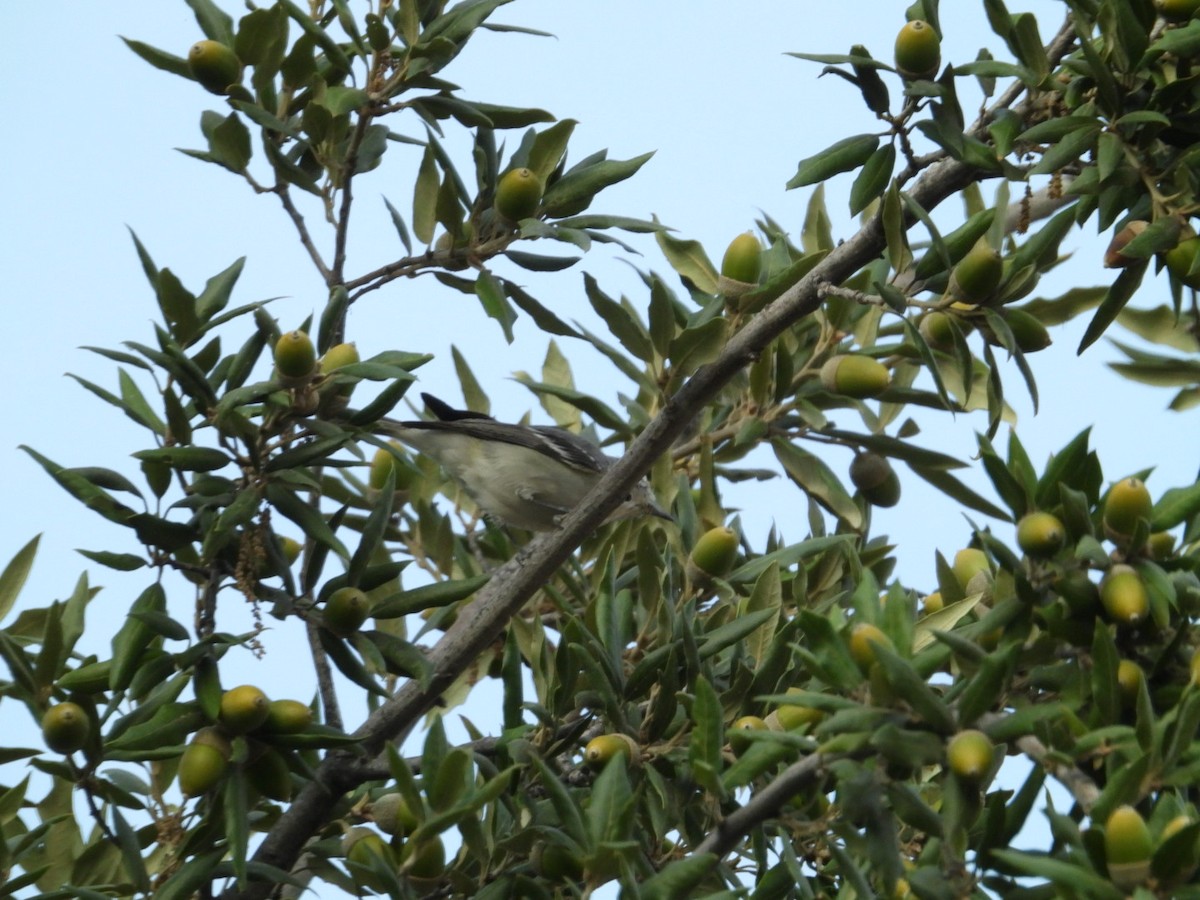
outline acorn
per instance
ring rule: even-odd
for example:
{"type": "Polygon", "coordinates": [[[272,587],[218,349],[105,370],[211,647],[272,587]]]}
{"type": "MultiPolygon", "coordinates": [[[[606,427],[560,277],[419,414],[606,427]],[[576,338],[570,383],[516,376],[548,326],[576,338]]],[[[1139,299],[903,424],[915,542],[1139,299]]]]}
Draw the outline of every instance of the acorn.
{"type": "Polygon", "coordinates": [[[302,732],[311,724],[313,716],[312,711],[309,706],[299,701],[291,699],[272,700],[268,706],[268,714],[260,730],[274,734],[294,734],[302,732]]]}
{"type": "Polygon", "coordinates": [[[403,796],[398,792],[391,792],[382,795],[371,803],[370,812],[372,819],[381,830],[390,835],[404,835],[416,829],[421,822],[403,796]]]}
{"type": "Polygon", "coordinates": [[[856,455],[849,467],[850,480],[868,502],[875,506],[886,508],[894,507],[899,501],[901,492],[900,480],[887,458],[874,452],[866,452],[856,455]]]}
{"type": "Polygon", "coordinates": [[[230,743],[217,729],[209,727],[200,730],[186,748],[180,760],[177,775],[181,792],[187,797],[198,797],[212,789],[224,778],[232,751],[230,743]]]}
{"type": "Polygon", "coordinates": [[[922,611],[925,616],[939,611],[945,607],[945,601],[940,591],[934,591],[927,595],[922,602],[922,611]]]}
{"type": "Polygon", "coordinates": [[[241,685],[224,692],[220,700],[219,717],[221,724],[233,734],[243,734],[259,727],[266,721],[270,711],[270,703],[263,691],[253,685],[241,685]]]}
{"type": "Polygon", "coordinates": [[[987,735],[975,729],[967,729],[956,734],[948,743],[946,752],[948,768],[961,780],[970,784],[979,784],[991,770],[995,751],[995,746],[987,735]]]}
{"type": "Polygon", "coordinates": [[[1137,625],[1144,620],[1149,611],[1149,596],[1145,585],[1137,571],[1129,565],[1118,564],[1113,566],[1102,580],[1100,586],[1100,599],[1110,618],[1120,625],[1127,626],[1137,625]]]}
{"type": "Polygon", "coordinates": [[[245,766],[245,772],[250,785],[261,794],[270,799],[282,802],[290,801],[293,791],[293,783],[287,762],[283,755],[273,749],[264,747],[260,753],[245,766]]]}
{"type": "Polygon", "coordinates": [[[1046,327],[1038,318],[1022,309],[1009,309],[1004,313],[1004,318],[1012,334],[1018,349],[1025,354],[1038,352],[1050,346],[1053,342],[1046,327]]]}
{"type": "Polygon", "coordinates": [[[1022,517],[1017,524],[1017,543],[1021,550],[1030,557],[1041,559],[1051,557],[1064,547],[1066,539],[1066,532],[1063,523],[1053,514],[1042,511],[1034,511],[1022,517]]]}
{"type": "Polygon", "coordinates": [[[316,372],[317,361],[315,348],[310,337],[303,331],[295,330],[282,335],[277,342],[274,349],[275,364],[281,383],[289,387],[300,387],[308,383],[316,372]]]}
{"type": "Polygon", "coordinates": [[[749,715],[741,717],[733,722],[727,731],[727,736],[732,750],[736,753],[740,753],[751,743],[745,739],[744,735],[749,732],[767,730],[769,726],[765,720],[758,716],[749,715]]]}
{"type": "Polygon", "coordinates": [[[857,399],[863,399],[877,397],[885,391],[890,383],[890,373],[886,366],[871,357],[859,355],[835,355],[825,362],[820,371],[820,381],[827,391],[857,399]]]}
{"type": "Polygon", "coordinates": [[[900,30],[895,41],[894,58],[896,69],[905,80],[927,79],[935,76],[940,66],[940,38],[935,29],[927,22],[918,19],[906,23],[900,30]]]}
{"type": "Polygon", "coordinates": [[[918,327],[919,332],[931,348],[944,352],[951,352],[954,347],[954,326],[957,325],[961,331],[965,332],[969,327],[968,323],[953,314],[938,310],[934,310],[924,314],[921,318],[918,327]]]}
{"type": "Polygon", "coordinates": [[[68,755],[83,748],[92,728],[86,711],[79,705],[69,701],[54,705],[43,716],[41,722],[42,734],[47,747],[55,752],[68,755]]]}
{"type": "Polygon", "coordinates": [[[608,763],[618,755],[623,755],[627,762],[636,762],[640,756],[640,749],[637,743],[631,738],[621,733],[607,733],[591,739],[585,747],[583,756],[585,764],[593,770],[603,769],[608,763]]]}
{"type": "Polygon", "coordinates": [[[978,305],[990,299],[999,285],[1003,275],[1003,261],[999,253],[987,243],[985,239],[980,239],[956,265],[952,271],[949,289],[952,296],[959,300],[978,305]]]}
{"type": "Polygon", "coordinates": [[[1181,240],[1175,247],[1163,253],[1163,262],[1170,273],[1182,284],[1193,289],[1200,289],[1200,271],[1193,272],[1193,267],[1200,252],[1200,236],[1191,236],[1181,240]]]}
{"type": "MultiPolygon", "coordinates": [[[[782,703],[770,712],[766,719],[767,726],[773,730],[790,731],[797,729],[805,725],[813,725],[824,718],[824,713],[820,710],[809,706],[786,703],[782,703]]],[[[790,688],[785,692],[790,695],[801,693],[799,688],[790,688]]]]}
{"type": "Polygon", "coordinates": [[[1154,847],[1153,838],[1145,821],[1133,806],[1125,805],[1117,808],[1109,816],[1104,827],[1104,838],[1105,856],[1110,879],[1123,890],[1129,890],[1143,883],[1149,874],[1150,862],[1154,847]]]}
{"type": "Polygon", "coordinates": [[[1153,505],[1149,491],[1144,482],[1137,478],[1130,477],[1119,481],[1112,485],[1105,500],[1103,516],[1103,523],[1106,535],[1117,543],[1121,543],[1129,538],[1135,532],[1139,519],[1149,519],[1153,505]]]}
{"type": "Polygon", "coordinates": [[[1127,256],[1122,252],[1129,243],[1149,227],[1149,223],[1143,220],[1132,220],[1115,234],[1104,254],[1103,263],[1106,268],[1126,268],[1139,260],[1135,258],[1127,256]]]}
{"type": "Polygon", "coordinates": [[[1132,707],[1136,704],[1136,698],[1145,679],[1144,672],[1137,663],[1129,659],[1121,659],[1118,664],[1117,677],[1118,686],[1123,706],[1132,707]]]}
{"type": "Polygon", "coordinates": [[[226,95],[230,86],[240,84],[242,75],[242,64],[233,50],[217,41],[211,40],[201,40],[191,47],[187,56],[187,63],[190,74],[207,90],[217,95],[226,95]]]}
{"type": "Polygon", "coordinates": [[[728,574],[732,569],[737,556],[739,545],[737,533],[728,527],[720,526],[706,532],[698,538],[688,558],[689,569],[693,569],[706,576],[721,578],[728,574]]]}
{"type": "Polygon", "coordinates": [[[1148,556],[1153,560],[1160,561],[1168,559],[1173,555],[1175,544],[1175,536],[1168,532],[1162,531],[1151,533],[1147,539],[1145,549],[1148,556]]]}
{"type": "Polygon", "coordinates": [[[535,214],[541,201],[543,190],[543,185],[537,175],[530,168],[520,167],[508,171],[499,179],[495,195],[494,208],[501,217],[511,223],[516,223],[535,214]]]}
{"type": "Polygon", "coordinates": [[[439,878],[444,872],[446,865],[444,843],[437,835],[418,842],[406,840],[401,847],[398,861],[402,870],[412,878],[428,880],[439,878]]]}
{"type": "Polygon", "coordinates": [[[1155,0],[1155,5],[1160,15],[1169,22],[1183,22],[1192,18],[1200,8],[1200,0],[1155,0]]]}
{"type": "Polygon", "coordinates": [[[858,623],[852,627],[849,637],[849,649],[852,657],[862,670],[867,671],[876,659],[876,645],[884,645],[891,648],[892,644],[891,640],[878,626],[868,623],[858,623]]]}
{"type": "Polygon", "coordinates": [[[952,569],[960,586],[966,591],[977,574],[984,573],[991,575],[990,563],[986,554],[983,550],[976,548],[965,548],[956,552],[952,565],[952,569]]]}
{"type": "Polygon", "coordinates": [[[722,260],[720,274],[732,281],[753,285],[758,283],[762,267],[762,247],[760,241],[753,233],[748,231],[735,237],[728,246],[722,260]]]}
{"type": "Polygon", "coordinates": [[[326,628],[340,637],[346,638],[358,631],[369,616],[371,605],[370,599],[362,590],[352,587],[345,587],[333,592],[326,602],[322,617],[322,621],[326,628]]]}

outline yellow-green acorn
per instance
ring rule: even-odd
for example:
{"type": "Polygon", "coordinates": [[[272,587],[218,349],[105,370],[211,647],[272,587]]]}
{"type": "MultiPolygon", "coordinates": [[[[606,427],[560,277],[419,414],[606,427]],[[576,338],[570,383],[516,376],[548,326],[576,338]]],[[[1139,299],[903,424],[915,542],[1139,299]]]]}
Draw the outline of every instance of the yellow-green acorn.
{"type": "Polygon", "coordinates": [[[910,80],[932,78],[937,72],[940,66],[940,38],[933,26],[922,20],[914,20],[905,24],[898,33],[895,43],[894,56],[896,68],[902,77],[910,80]]]}
{"type": "Polygon", "coordinates": [[[873,452],[865,452],[855,456],[849,467],[849,474],[851,481],[869,503],[875,506],[887,508],[895,506],[899,502],[901,491],[899,478],[887,459],[881,455],[873,452]]]}
{"type": "Polygon", "coordinates": [[[950,769],[960,780],[977,785],[992,769],[995,746],[987,735],[977,730],[969,729],[957,733],[947,745],[947,762],[950,769]]]}
{"type": "Polygon", "coordinates": [[[1152,509],[1152,499],[1144,482],[1136,478],[1127,478],[1112,484],[1105,501],[1103,519],[1106,535],[1117,541],[1133,534],[1140,519],[1148,519],[1152,509]]]}
{"type": "Polygon", "coordinates": [[[263,725],[269,715],[270,703],[264,692],[254,685],[241,685],[224,692],[220,700],[219,717],[221,724],[233,734],[242,734],[253,730],[263,725]]]}
{"type": "Polygon", "coordinates": [[[951,351],[954,346],[953,328],[956,323],[962,332],[968,331],[967,323],[950,313],[938,310],[933,310],[923,315],[918,326],[918,330],[929,346],[935,349],[945,352],[951,351]]]}
{"type": "Polygon", "coordinates": [[[737,533],[728,527],[720,526],[705,532],[696,542],[689,556],[689,564],[703,574],[714,577],[724,577],[731,570],[736,559],[739,545],[737,533]]]}
{"type": "Polygon", "coordinates": [[[317,358],[315,348],[310,337],[303,331],[295,330],[282,335],[275,345],[274,354],[276,368],[284,383],[292,386],[307,383],[316,372],[317,358]]]}
{"type": "Polygon", "coordinates": [[[1132,706],[1136,703],[1136,699],[1145,678],[1144,672],[1137,663],[1129,659],[1121,659],[1118,664],[1117,681],[1123,705],[1132,706]]]}
{"type": "Polygon", "coordinates": [[[640,754],[640,749],[633,739],[621,733],[610,733],[595,737],[589,741],[584,750],[584,763],[593,770],[601,770],[614,758],[619,754],[624,756],[626,760],[632,762],[637,760],[640,754]]]}
{"type": "Polygon", "coordinates": [[[960,587],[966,590],[974,577],[980,573],[990,573],[990,565],[987,555],[983,550],[976,548],[965,548],[956,552],[952,565],[952,569],[960,587]]]}
{"type": "Polygon", "coordinates": [[[820,381],[827,391],[857,399],[863,399],[877,397],[885,391],[890,383],[890,373],[886,366],[871,357],[859,355],[835,355],[825,362],[820,371],[820,381]]]}
{"type": "Polygon", "coordinates": [[[1163,260],[1168,271],[1181,283],[1194,289],[1200,289],[1200,272],[1193,272],[1192,268],[1200,252],[1200,236],[1192,236],[1181,240],[1175,247],[1163,253],[1163,260]]]}
{"type": "Polygon", "coordinates": [[[180,789],[185,797],[197,797],[209,791],[223,779],[227,770],[231,751],[228,741],[220,737],[214,729],[202,729],[184,751],[179,764],[177,773],[180,789]]]}
{"type": "MultiPolygon", "coordinates": [[[[810,706],[786,703],[782,703],[771,711],[768,715],[766,721],[767,727],[789,732],[805,725],[812,725],[824,718],[824,713],[820,710],[810,706]]],[[[790,695],[803,692],[797,688],[790,688],[785,692],[790,695]]]]}
{"type": "Polygon", "coordinates": [[[1136,625],[1143,621],[1149,612],[1149,596],[1145,585],[1137,571],[1129,565],[1118,564],[1112,567],[1101,582],[1100,589],[1100,599],[1110,618],[1120,625],[1136,625]]]}
{"type": "Polygon", "coordinates": [[[1122,268],[1127,267],[1137,261],[1135,258],[1127,256],[1123,253],[1124,248],[1136,237],[1149,227],[1149,223],[1143,220],[1132,220],[1115,234],[1104,254],[1103,263],[1106,268],[1122,268]]]}
{"type": "Polygon", "coordinates": [[[1193,17],[1200,8],[1200,0],[1156,0],[1155,4],[1160,14],[1168,21],[1177,22],[1187,21],[1193,17]]]}
{"type": "Polygon", "coordinates": [[[368,828],[356,827],[347,831],[342,840],[342,847],[346,857],[350,861],[362,866],[370,867],[375,859],[387,861],[393,861],[394,857],[391,847],[379,834],[368,828]]]}
{"type": "Polygon", "coordinates": [[[188,52],[187,63],[191,75],[206,89],[214,94],[225,95],[231,85],[240,83],[242,74],[242,64],[233,50],[217,41],[211,40],[201,40],[193,45],[188,52]]]}
{"type": "Polygon", "coordinates": [[[1041,351],[1051,345],[1053,341],[1046,326],[1035,316],[1022,309],[1009,309],[1004,313],[1004,318],[1020,351],[1027,354],[1041,351]]]}
{"type": "Polygon", "coordinates": [[[582,860],[573,852],[560,844],[541,842],[534,846],[530,859],[533,868],[539,875],[553,882],[578,882],[583,876],[584,872],[582,860]]]}
{"type": "Polygon", "coordinates": [[[91,727],[87,713],[80,705],[69,701],[54,705],[45,713],[41,721],[43,738],[48,748],[61,754],[72,754],[83,747],[89,735],[91,727]]]}
{"type": "Polygon", "coordinates": [[[733,722],[728,729],[727,734],[731,748],[738,754],[751,744],[744,736],[749,732],[768,730],[768,724],[764,719],[758,716],[749,715],[741,717],[733,722]]]}
{"type": "Polygon", "coordinates": [[[371,803],[370,810],[371,816],[377,826],[386,833],[392,835],[404,835],[416,829],[420,823],[419,819],[403,796],[398,792],[391,792],[382,795],[371,803]]]}
{"type": "Polygon", "coordinates": [[[1003,261],[999,253],[981,238],[955,266],[952,272],[950,282],[950,292],[955,298],[974,304],[981,304],[990,298],[995,292],[1000,283],[1003,273],[1003,261]]]}
{"type": "Polygon", "coordinates": [[[331,347],[320,360],[320,370],[322,374],[329,374],[338,369],[360,362],[360,356],[354,343],[343,343],[331,347]]]}
{"type": "Polygon", "coordinates": [[[538,176],[529,168],[519,167],[508,171],[500,178],[496,189],[494,205],[496,212],[504,219],[511,223],[533,216],[540,204],[543,191],[543,186],[538,176]]]}
{"type": "Polygon", "coordinates": [[[1163,531],[1151,533],[1146,541],[1146,551],[1150,558],[1159,561],[1169,559],[1174,552],[1175,538],[1171,533],[1163,531]]]}
{"type": "Polygon", "coordinates": [[[929,615],[939,611],[945,607],[945,601],[940,591],[934,591],[926,596],[922,603],[922,610],[924,615],[929,615]]]}
{"type": "Polygon", "coordinates": [[[401,847],[398,861],[403,871],[415,879],[434,879],[440,877],[445,870],[445,847],[440,837],[434,836],[416,843],[407,839],[401,847]]]}
{"type": "Polygon", "coordinates": [[[1104,844],[1106,861],[1110,878],[1116,886],[1128,891],[1144,882],[1150,871],[1150,861],[1154,848],[1153,838],[1145,821],[1134,807],[1127,805],[1116,808],[1109,816],[1104,827],[1104,844]]]}
{"type": "Polygon", "coordinates": [[[858,623],[852,627],[849,637],[849,649],[851,655],[860,668],[867,670],[876,659],[876,645],[884,645],[891,648],[892,644],[891,640],[878,626],[868,623],[858,623]]]}
{"type": "Polygon", "coordinates": [[[1042,511],[1036,511],[1023,516],[1017,524],[1017,543],[1021,550],[1030,557],[1045,558],[1055,555],[1065,545],[1066,537],[1065,527],[1057,517],[1050,513],[1042,511]]]}
{"type": "Polygon", "coordinates": [[[311,724],[313,716],[312,711],[309,706],[299,701],[291,699],[272,700],[268,706],[268,714],[262,726],[263,731],[276,734],[293,734],[302,732],[311,724]]]}
{"type": "Polygon", "coordinates": [[[358,631],[369,616],[371,604],[369,597],[359,588],[347,587],[333,592],[326,602],[322,619],[325,627],[340,637],[348,637],[358,631]]]}
{"type": "Polygon", "coordinates": [[[751,284],[757,284],[761,272],[762,262],[762,247],[758,238],[751,232],[745,232],[734,238],[729,245],[723,257],[721,267],[721,275],[734,281],[751,284]]]}
{"type": "Polygon", "coordinates": [[[261,794],[269,799],[285,802],[290,801],[293,791],[293,784],[287,762],[283,755],[271,748],[263,748],[259,755],[246,765],[245,772],[250,785],[261,794]]]}

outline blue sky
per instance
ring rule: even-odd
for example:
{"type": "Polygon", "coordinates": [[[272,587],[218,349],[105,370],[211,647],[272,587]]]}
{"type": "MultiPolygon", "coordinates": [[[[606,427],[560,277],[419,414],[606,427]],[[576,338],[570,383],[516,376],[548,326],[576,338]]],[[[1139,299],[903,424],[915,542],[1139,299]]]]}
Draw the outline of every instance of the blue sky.
{"type": "MultiPolygon", "coordinates": [[[[0,470],[0,562],[39,532],[43,546],[24,600],[40,605],[67,594],[87,563],[73,547],[132,550],[117,529],[79,507],[15,447],[25,442],[65,465],[103,465],[131,473],[145,434],[75,384],[64,371],[115,388],[113,364],[78,348],[149,340],[156,310],[126,229],[134,228],[159,265],[172,268],[193,290],[241,255],[249,257],[234,302],[283,297],[270,308],[288,329],[322,306],[321,284],[273,197],[257,197],[228,172],[187,158],[172,148],[201,146],[199,113],[223,104],[197,85],[152,69],[125,48],[117,34],[139,39],[182,56],[201,33],[182,1],[127,0],[116,4],[18,4],[8,11],[4,37],[9,138],[0,147],[8,180],[2,227],[9,339],[0,359],[0,381],[7,389],[0,470]]],[[[557,37],[484,34],[445,73],[475,99],[540,107],[579,120],[570,152],[577,159],[603,147],[616,159],[658,151],[637,177],[602,194],[594,210],[659,219],[704,244],[713,258],[763,210],[798,234],[810,192],[783,190],[798,162],[848,134],[877,129],[852,87],[835,78],[817,78],[821,66],[784,56],[785,51],[842,52],[858,42],[886,60],[907,3],[867,0],[834,4],[665,0],[661,2],[518,0],[495,15],[496,21],[544,29],[557,37]]],[[[1163,411],[1170,393],[1128,384],[1102,365],[1116,354],[1102,343],[1075,359],[1082,323],[1052,331],[1055,347],[1031,359],[1041,389],[1042,411],[1032,418],[1014,367],[1005,372],[1021,419],[1018,431],[1036,465],[1090,424],[1109,480],[1153,464],[1153,492],[1194,479],[1196,419],[1163,411]]],[[[365,356],[389,349],[434,352],[439,358],[420,371],[420,388],[459,401],[448,348],[458,345],[490,392],[495,415],[548,421],[529,392],[509,379],[514,371],[539,372],[547,339],[523,322],[510,346],[474,302],[427,279],[395,283],[358,304],[349,318],[349,334],[365,356]]],[[[876,516],[877,529],[899,540],[900,576],[912,586],[932,588],[934,549],[951,555],[970,535],[957,509],[902,470],[906,495],[899,507],[876,516]]],[[[380,198],[385,193],[402,212],[408,210],[417,156],[401,147],[357,186],[359,220],[351,235],[351,269],[371,267],[401,253],[380,198]]],[[[601,247],[575,268],[553,276],[522,274],[522,283],[563,317],[592,322],[580,271],[592,271],[608,293],[646,302],[635,273],[601,247]]],[[[804,502],[800,492],[776,482],[728,495],[759,546],[774,521],[791,541],[805,537],[804,502]]],[[[999,48],[974,3],[943,3],[944,60],[967,61],[983,45],[999,48]]],[[[1105,243],[1091,228],[1067,238],[1076,259],[1042,283],[1046,296],[1110,277],[1098,264],[1105,243]]],[[[143,582],[90,566],[93,583],[108,586],[92,607],[97,646],[106,645],[113,614],[125,609],[143,582]]],[[[969,457],[982,417],[924,417],[923,444],[969,457]]],[[[619,387],[584,349],[563,344],[581,386],[614,403],[619,387]]],[[[852,233],[844,207],[849,178],[828,185],[835,237],[852,233]]],[[[1060,19],[1061,3],[1033,0],[1022,7],[1038,13],[1047,38],[1060,19]]],[[[651,240],[633,239],[645,255],[634,264],[669,273],[651,240]]],[[[1150,307],[1168,299],[1163,277],[1144,287],[1136,303],[1150,307]]],[[[468,145],[453,133],[448,140],[461,160],[468,145]]],[[[842,472],[850,454],[828,458],[842,472]]]]}

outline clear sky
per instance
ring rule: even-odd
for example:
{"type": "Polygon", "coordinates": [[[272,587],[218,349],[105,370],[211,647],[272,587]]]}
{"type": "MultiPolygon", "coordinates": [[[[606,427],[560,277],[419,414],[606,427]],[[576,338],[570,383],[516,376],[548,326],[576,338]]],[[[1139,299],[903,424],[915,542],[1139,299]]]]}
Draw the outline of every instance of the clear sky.
{"type": "MultiPolygon", "coordinates": [[[[233,302],[283,297],[270,308],[286,328],[294,327],[323,303],[321,284],[273,197],[257,197],[227,171],[189,159],[172,148],[200,148],[199,115],[223,103],[195,84],[152,69],[123,46],[118,34],[142,40],[182,56],[201,33],[183,0],[126,0],[120,3],[14,3],[6,15],[4,96],[9,124],[0,151],[8,181],[0,222],[9,339],[0,359],[0,381],[7,389],[0,464],[0,562],[39,532],[43,547],[24,599],[40,605],[69,593],[79,572],[89,567],[93,583],[108,586],[92,607],[97,646],[106,646],[114,614],[127,608],[145,573],[126,579],[87,563],[72,548],[131,550],[125,535],[67,497],[16,445],[26,442],[64,465],[101,465],[132,473],[146,434],[62,374],[69,371],[115,390],[114,365],[79,348],[151,340],[155,304],[125,228],[135,229],[158,264],[172,269],[193,289],[243,254],[249,258],[233,302]]],[[[637,177],[602,194],[593,210],[659,219],[703,243],[713,259],[762,209],[798,236],[809,190],[784,191],[798,161],[851,133],[878,130],[853,87],[784,52],[845,52],[856,42],[887,60],[907,3],[860,0],[831,4],[701,0],[574,0],[518,0],[495,14],[494,21],[544,29],[556,38],[484,33],[445,73],[475,99],[540,107],[580,121],[570,150],[575,159],[605,147],[615,159],[658,151],[637,177]]],[[[1041,389],[1042,413],[1032,418],[1013,366],[1005,374],[1020,417],[1019,432],[1036,465],[1090,424],[1108,480],[1154,464],[1154,493],[1195,478],[1196,417],[1164,412],[1170,392],[1129,385],[1103,365],[1117,354],[1102,342],[1076,360],[1081,324],[1052,330],[1056,346],[1031,359],[1041,389]]],[[[539,372],[547,339],[522,322],[511,346],[474,301],[426,279],[393,283],[354,308],[347,331],[366,357],[386,349],[435,352],[438,359],[420,371],[420,389],[460,401],[448,350],[453,342],[464,352],[491,395],[494,415],[547,421],[532,395],[508,378],[515,371],[539,372]]],[[[907,497],[898,508],[877,516],[878,529],[899,541],[900,576],[914,587],[932,588],[934,549],[952,554],[970,535],[957,510],[901,468],[907,497]]],[[[351,234],[351,268],[374,266],[403,252],[386,217],[380,195],[409,211],[416,156],[402,147],[356,186],[360,219],[351,234]]],[[[608,293],[646,302],[636,275],[601,246],[579,266],[558,275],[520,274],[521,283],[565,318],[594,321],[582,291],[582,270],[593,272],[608,293]]],[[[753,543],[760,545],[773,521],[791,541],[806,536],[800,491],[777,483],[726,496],[742,508],[753,543]]],[[[966,62],[985,44],[1004,55],[974,2],[943,3],[944,60],[966,62]]],[[[1104,244],[1091,227],[1063,245],[1077,252],[1072,263],[1042,283],[1046,296],[1110,277],[1098,264],[1104,244]]],[[[924,416],[924,445],[969,456],[983,417],[924,416]]],[[[580,385],[613,404],[621,388],[584,348],[564,345],[580,385]]],[[[828,185],[835,237],[849,237],[845,177],[828,185]]],[[[1036,11],[1047,39],[1060,22],[1062,3],[1031,0],[1011,7],[1036,11]]],[[[1166,277],[1150,281],[1135,302],[1150,307],[1168,299],[1166,277]]],[[[651,240],[632,239],[645,255],[634,264],[669,273],[651,240]]],[[[462,160],[469,143],[449,125],[447,142],[462,160]]],[[[828,460],[844,473],[848,453],[828,460]]]]}

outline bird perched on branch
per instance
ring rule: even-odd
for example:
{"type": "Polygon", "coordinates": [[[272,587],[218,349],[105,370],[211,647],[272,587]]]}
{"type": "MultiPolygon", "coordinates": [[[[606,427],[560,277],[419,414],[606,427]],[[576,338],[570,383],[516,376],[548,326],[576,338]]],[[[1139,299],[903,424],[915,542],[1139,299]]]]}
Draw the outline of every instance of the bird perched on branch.
{"type": "MultiPolygon", "coordinates": [[[[407,421],[383,420],[378,429],[437,461],[467,492],[483,512],[511,526],[534,531],[554,531],[616,460],[603,453],[595,443],[557,427],[501,423],[480,412],[457,410],[426,392],[422,397],[435,419],[407,421]]],[[[606,521],[649,515],[672,521],[672,517],[657,504],[648,480],[640,480],[606,521]]]]}

